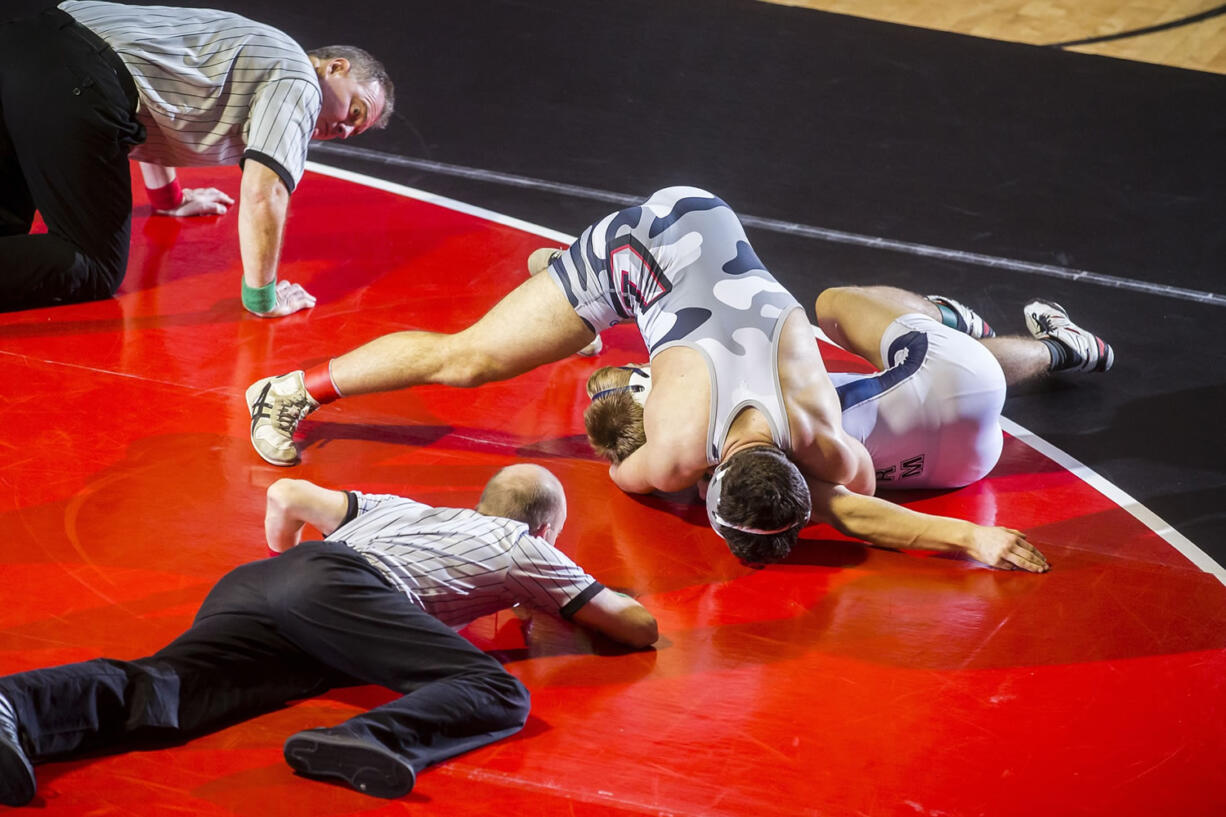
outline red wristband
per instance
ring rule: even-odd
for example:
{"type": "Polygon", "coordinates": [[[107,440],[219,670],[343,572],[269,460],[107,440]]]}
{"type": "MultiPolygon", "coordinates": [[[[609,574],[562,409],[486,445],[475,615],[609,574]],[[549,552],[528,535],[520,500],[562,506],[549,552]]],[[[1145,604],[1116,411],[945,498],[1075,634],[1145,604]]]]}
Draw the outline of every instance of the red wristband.
{"type": "Polygon", "coordinates": [[[331,376],[330,369],[330,360],[310,368],[304,372],[304,384],[308,394],[320,404],[330,403],[342,397],[331,376]]]}
{"type": "Polygon", "coordinates": [[[146,188],[151,204],[155,210],[173,210],[180,206],[183,200],[183,194],[181,186],[177,178],[160,188],[146,188]]]}

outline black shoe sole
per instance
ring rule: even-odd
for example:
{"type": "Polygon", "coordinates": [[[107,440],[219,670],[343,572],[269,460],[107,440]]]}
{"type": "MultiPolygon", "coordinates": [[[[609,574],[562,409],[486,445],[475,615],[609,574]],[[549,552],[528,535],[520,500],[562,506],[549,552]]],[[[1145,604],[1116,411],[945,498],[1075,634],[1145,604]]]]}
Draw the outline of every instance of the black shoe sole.
{"type": "Polygon", "coordinates": [[[284,755],[288,764],[298,773],[311,778],[341,780],[357,791],[373,796],[388,799],[402,797],[411,791],[415,782],[415,772],[407,762],[388,750],[353,737],[310,731],[297,734],[288,739],[284,747],[284,755]]]}
{"type": "Polygon", "coordinates": [[[36,791],[36,783],[32,767],[22,751],[16,748],[7,740],[0,738],[0,804],[13,807],[26,805],[34,798],[36,791]]]}

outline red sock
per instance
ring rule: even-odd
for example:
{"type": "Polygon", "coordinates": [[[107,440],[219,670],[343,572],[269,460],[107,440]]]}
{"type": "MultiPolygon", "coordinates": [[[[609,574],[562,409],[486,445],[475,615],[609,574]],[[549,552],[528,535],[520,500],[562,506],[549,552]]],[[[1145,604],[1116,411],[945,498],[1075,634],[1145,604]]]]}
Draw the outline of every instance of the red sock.
{"type": "Polygon", "coordinates": [[[330,370],[331,360],[309,368],[304,373],[304,382],[308,394],[320,404],[326,404],[343,397],[332,378],[330,370]]]}

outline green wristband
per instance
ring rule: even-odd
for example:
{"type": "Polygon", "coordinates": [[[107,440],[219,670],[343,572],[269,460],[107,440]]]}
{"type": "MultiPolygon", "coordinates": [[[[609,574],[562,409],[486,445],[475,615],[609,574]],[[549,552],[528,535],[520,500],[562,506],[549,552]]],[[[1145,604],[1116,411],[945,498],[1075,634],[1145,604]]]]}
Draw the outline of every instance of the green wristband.
{"type": "Polygon", "coordinates": [[[258,288],[249,286],[244,278],[242,282],[241,296],[243,305],[249,310],[256,313],[267,313],[277,306],[276,279],[266,285],[258,288]]]}

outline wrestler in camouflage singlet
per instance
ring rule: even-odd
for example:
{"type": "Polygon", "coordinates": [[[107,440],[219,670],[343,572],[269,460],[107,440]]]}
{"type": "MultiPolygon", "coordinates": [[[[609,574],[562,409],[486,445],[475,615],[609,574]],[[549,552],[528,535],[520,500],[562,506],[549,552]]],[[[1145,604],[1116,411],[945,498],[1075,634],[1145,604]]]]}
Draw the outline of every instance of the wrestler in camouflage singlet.
{"type": "Polygon", "coordinates": [[[645,203],[611,214],[585,230],[570,248],[550,264],[550,272],[585,323],[596,332],[625,321],[636,321],[651,357],[672,346],[681,345],[701,353],[707,364],[712,396],[707,437],[707,461],[714,466],[720,461],[724,441],[733,420],[748,405],[760,410],[769,422],[774,443],[787,453],[791,450],[790,430],[778,379],[777,346],[785,318],[801,305],[768,273],[754,252],[735,213],[722,200],[705,191],[690,187],[672,187],[654,193],[645,203]]]}

